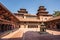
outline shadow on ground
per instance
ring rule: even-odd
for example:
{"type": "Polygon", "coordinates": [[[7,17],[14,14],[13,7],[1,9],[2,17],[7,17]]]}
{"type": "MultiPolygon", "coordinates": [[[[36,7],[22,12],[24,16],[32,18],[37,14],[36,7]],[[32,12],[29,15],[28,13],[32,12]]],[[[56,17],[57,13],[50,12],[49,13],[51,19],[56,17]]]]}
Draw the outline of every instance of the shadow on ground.
{"type": "Polygon", "coordinates": [[[12,38],[6,39],[8,38],[1,39],[0,37],[0,40],[60,40],[60,35],[52,35],[48,33],[46,34],[41,34],[38,32],[29,31],[25,33],[24,33],[22,38],[12,38]]]}
{"type": "Polygon", "coordinates": [[[60,35],[52,35],[48,33],[47,34],[45,33],[46,34],[41,34],[37,32],[29,31],[23,34],[23,39],[21,40],[60,40],[60,35]]]}
{"type": "Polygon", "coordinates": [[[9,38],[7,39],[8,38],[1,39],[0,37],[0,40],[22,40],[22,38],[9,38]]]}

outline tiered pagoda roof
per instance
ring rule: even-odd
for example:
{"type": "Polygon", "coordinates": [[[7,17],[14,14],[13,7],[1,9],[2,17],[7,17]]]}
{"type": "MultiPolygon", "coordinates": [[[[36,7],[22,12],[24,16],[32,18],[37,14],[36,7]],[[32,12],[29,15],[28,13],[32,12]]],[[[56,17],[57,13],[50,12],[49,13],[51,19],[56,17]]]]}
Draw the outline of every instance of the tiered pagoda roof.
{"type": "Polygon", "coordinates": [[[45,10],[47,9],[43,6],[40,6],[37,13],[38,17],[40,15],[51,15],[47,13],[49,12],[45,10]]]}
{"type": "Polygon", "coordinates": [[[25,10],[27,9],[22,8],[17,12],[20,13],[27,13],[29,12],[25,10]]]}

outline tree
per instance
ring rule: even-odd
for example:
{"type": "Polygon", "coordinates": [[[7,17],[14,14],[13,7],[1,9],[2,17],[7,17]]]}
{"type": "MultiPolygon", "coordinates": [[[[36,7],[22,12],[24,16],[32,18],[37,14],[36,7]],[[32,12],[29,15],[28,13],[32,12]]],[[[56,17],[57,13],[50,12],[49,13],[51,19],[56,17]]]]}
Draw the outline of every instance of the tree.
{"type": "Polygon", "coordinates": [[[56,16],[60,16],[60,11],[54,11],[53,15],[56,16]]]}

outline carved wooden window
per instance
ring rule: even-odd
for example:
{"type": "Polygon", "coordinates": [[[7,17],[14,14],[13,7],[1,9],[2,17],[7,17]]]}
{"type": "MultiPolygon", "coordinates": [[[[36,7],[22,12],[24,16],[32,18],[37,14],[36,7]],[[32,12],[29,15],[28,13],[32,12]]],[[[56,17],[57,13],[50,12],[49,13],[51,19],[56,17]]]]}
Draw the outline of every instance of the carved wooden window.
{"type": "Polygon", "coordinates": [[[10,22],[11,18],[8,17],[10,16],[8,16],[3,15],[5,20],[9,20],[10,22]]]}
{"type": "Polygon", "coordinates": [[[38,25],[28,25],[28,28],[38,28],[38,25]]]}
{"type": "Polygon", "coordinates": [[[47,18],[44,19],[47,20],[47,18]]]}

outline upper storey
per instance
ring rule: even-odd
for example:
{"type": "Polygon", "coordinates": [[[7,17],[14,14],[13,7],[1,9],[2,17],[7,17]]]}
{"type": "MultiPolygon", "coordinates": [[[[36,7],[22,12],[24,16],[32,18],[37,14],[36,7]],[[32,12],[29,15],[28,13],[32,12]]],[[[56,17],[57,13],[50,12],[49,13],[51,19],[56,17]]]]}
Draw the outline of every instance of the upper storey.
{"type": "Polygon", "coordinates": [[[31,21],[29,22],[34,21],[32,22],[37,21],[39,21],[37,22],[41,21],[39,22],[46,21],[51,18],[52,18],[52,15],[48,14],[48,12],[47,12],[45,7],[44,6],[40,6],[38,10],[37,15],[32,15],[27,12],[26,9],[21,9],[17,12],[19,13],[15,13],[16,17],[21,21],[31,21]]]}
{"type": "Polygon", "coordinates": [[[24,13],[22,14],[27,13],[29,12],[25,10],[27,9],[22,8],[17,12],[20,13],[24,13]]]}
{"type": "Polygon", "coordinates": [[[45,10],[47,9],[43,6],[40,6],[38,10],[37,15],[47,15],[49,13],[45,10]]]}
{"type": "Polygon", "coordinates": [[[15,15],[10,12],[1,2],[0,4],[0,19],[1,19],[12,22],[19,22],[19,21],[15,16],[15,15]]]}

